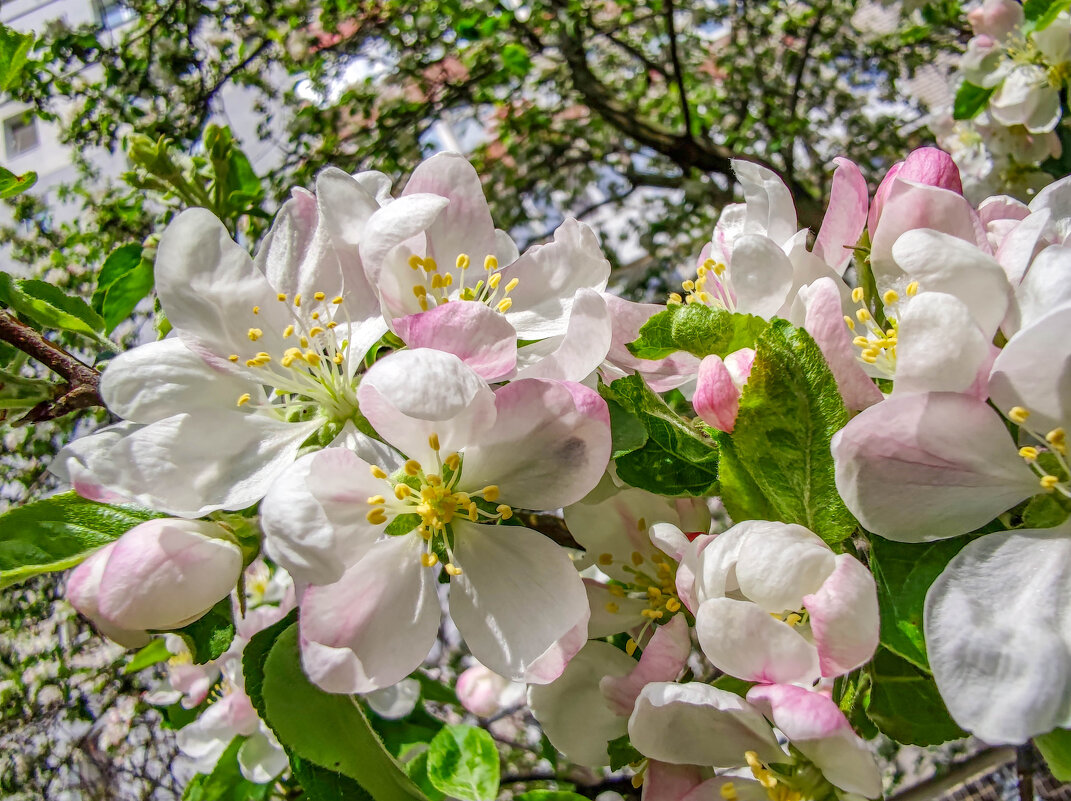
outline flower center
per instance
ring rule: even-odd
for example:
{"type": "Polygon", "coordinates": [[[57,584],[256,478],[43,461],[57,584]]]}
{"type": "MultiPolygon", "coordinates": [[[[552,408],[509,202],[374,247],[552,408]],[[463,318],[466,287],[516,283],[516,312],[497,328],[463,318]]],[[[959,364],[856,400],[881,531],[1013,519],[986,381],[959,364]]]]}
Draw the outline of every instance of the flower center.
{"type": "Polygon", "coordinates": [[[760,759],[755,751],[746,751],[745,756],[748,765],[757,781],[762,785],[771,801],[800,801],[803,797],[799,791],[791,788],[780,782],[777,775],[766,765],[760,759]]]}
{"type": "Polygon", "coordinates": [[[513,278],[501,287],[501,269],[496,256],[486,255],[483,265],[486,278],[481,278],[468,287],[466,281],[471,262],[469,255],[462,253],[457,256],[454,269],[440,272],[440,268],[433,258],[411,255],[408,264],[417,274],[420,280],[414,283],[412,290],[424,311],[452,300],[476,301],[495,309],[501,313],[508,312],[513,302],[509,295],[519,283],[519,279],[513,278]]]}
{"type": "Polygon", "coordinates": [[[1018,452],[1038,477],[1041,488],[1047,492],[1055,492],[1071,500],[1071,466],[1068,462],[1068,450],[1066,430],[1060,426],[1043,435],[1027,425],[1030,415],[1030,410],[1017,406],[1009,410],[1007,417],[1040,443],[1045,442],[1045,446],[1023,446],[1018,452]]]}
{"type": "MultiPolygon", "coordinates": [[[[234,363],[244,362],[272,392],[266,404],[256,404],[289,421],[305,420],[318,410],[328,418],[340,422],[347,420],[357,411],[356,382],[350,375],[348,340],[338,336],[340,310],[343,299],[340,295],[328,300],[324,292],[314,292],[311,301],[297,294],[291,299],[284,293],[277,294],[277,300],[287,306],[291,320],[281,332],[282,339],[295,343],[279,354],[274,355],[261,351],[244,360],[236,353],[227,357],[234,363]]],[[[255,325],[261,307],[253,306],[252,311],[254,325],[247,330],[249,342],[256,342],[264,336],[263,330],[255,325]]],[[[237,398],[237,406],[252,404],[251,394],[246,393],[237,398]]],[[[342,331],[350,330],[350,322],[347,318],[341,321],[346,324],[342,331]]]]}
{"type": "Polygon", "coordinates": [[[687,280],[682,283],[682,287],[687,294],[682,298],[678,293],[672,293],[669,298],[669,302],[678,304],[683,303],[689,304],[698,303],[732,312],[736,310],[736,298],[732,288],[730,271],[726,264],[708,258],[697,269],[697,276],[695,280],[687,280]]]}
{"type": "Polygon", "coordinates": [[[450,524],[461,514],[470,521],[487,523],[508,520],[513,516],[513,509],[504,503],[496,505],[493,512],[486,508],[498,500],[499,488],[490,484],[475,492],[466,492],[458,489],[463,463],[463,455],[456,451],[441,459],[438,435],[433,432],[429,437],[429,444],[435,453],[436,468],[426,467],[415,460],[409,460],[392,476],[376,465],[371,467],[371,475],[387,484],[385,493],[367,498],[370,508],[365,517],[372,525],[386,524],[385,534],[400,535],[415,532],[426,541],[421,556],[422,565],[430,568],[442,561],[448,576],[460,575],[462,570],[456,563],[453,552],[453,532],[450,524]]]}
{"type": "MultiPolygon", "coordinates": [[[[854,332],[853,344],[860,349],[858,360],[877,369],[883,376],[891,379],[895,377],[897,345],[901,298],[895,290],[887,290],[882,296],[884,311],[889,326],[886,330],[879,326],[865,305],[864,292],[860,286],[852,290],[852,299],[859,307],[855,313],[855,317],[845,316],[844,320],[850,331],[854,332]]],[[[919,290],[918,281],[912,281],[906,286],[905,295],[909,298],[916,296],[919,290]]]]}

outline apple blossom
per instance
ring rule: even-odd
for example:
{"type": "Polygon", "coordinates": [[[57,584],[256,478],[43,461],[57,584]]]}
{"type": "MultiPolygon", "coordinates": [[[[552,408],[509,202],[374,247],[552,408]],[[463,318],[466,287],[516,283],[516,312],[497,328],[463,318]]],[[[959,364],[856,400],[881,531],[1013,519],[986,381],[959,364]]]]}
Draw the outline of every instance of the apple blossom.
{"type": "Polygon", "coordinates": [[[459,702],[468,711],[480,717],[489,717],[522,702],[525,695],[525,685],[508,680],[480,664],[476,663],[467,668],[459,674],[455,687],[459,702]]]}
{"type": "Polygon", "coordinates": [[[436,639],[440,614],[435,578],[441,564],[452,586],[451,615],[475,657],[502,676],[543,683],[556,677],[585,640],[588,610],[582,583],[564,550],[524,526],[496,525],[512,518],[514,508],[549,509],[575,502],[598,483],[610,456],[609,420],[605,403],[595,392],[579,385],[540,379],[520,379],[494,391],[454,354],[420,348],[392,354],[371,367],[358,390],[361,409],[377,432],[398,452],[381,449],[383,468],[344,448],[331,448],[300,458],[273,486],[261,507],[266,549],[298,578],[312,584],[301,598],[300,630],[303,668],[318,685],[332,692],[365,692],[395,683],[420,664],[436,639]]]}

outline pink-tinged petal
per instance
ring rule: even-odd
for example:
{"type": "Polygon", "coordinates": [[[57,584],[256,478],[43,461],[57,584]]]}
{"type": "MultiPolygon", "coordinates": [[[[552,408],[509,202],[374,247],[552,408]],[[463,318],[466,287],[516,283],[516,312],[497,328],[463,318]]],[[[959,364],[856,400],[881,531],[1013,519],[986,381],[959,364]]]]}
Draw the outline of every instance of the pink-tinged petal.
{"type": "Polygon", "coordinates": [[[1066,523],[1056,528],[1001,532],[976,539],[957,554],[927,592],[924,621],[928,658],[941,694],[956,722],[990,744],[1017,744],[1058,727],[1071,727],[1071,527],[1066,523]]]}
{"type": "Polygon", "coordinates": [[[1024,18],[1023,6],[1015,0],[984,0],[981,6],[976,7],[967,14],[967,18],[975,35],[986,35],[996,40],[1002,39],[1021,25],[1024,18]]]}
{"type": "Polygon", "coordinates": [[[1050,312],[1023,329],[1010,340],[995,360],[989,384],[990,398],[1006,414],[1015,406],[1023,407],[1031,413],[1026,426],[1043,435],[1058,427],[1067,427],[1071,422],[1071,366],[1071,305],[1065,305],[1050,312]]]}
{"type": "Polygon", "coordinates": [[[633,746],[647,757],[672,764],[710,766],[718,768],[738,767],[746,764],[745,753],[754,750],[762,760],[783,762],[785,755],[778,745],[771,729],[759,711],[735,694],[693,681],[687,684],[649,683],[641,692],[629,722],[628,730],[633,746]]]}
{"type": "Polygon", "coordinates": [[[581,289],[577,293],[570,310],[567,330],[563,335],[552,337],[524,347],[517,355],[520,365],[515,378],[545,378],[566,381],[582,381],[594,372],[604,360],[612,340],[612,322],[604,297],[592,289],[581,289]]]}
{"type": "Polygon", "coordinates": [[[765,526],[753,526],[740,546],[735,565],[735,576],[741,594],[771,614],[798,610],[803,596],[816,591],[835,569],[835,558],[829,546],[810,530],[797,524],[771,523],[765,526]]]}
{"type": "Polygon", "coordinates": [[[288,308],[276,300],[276,293],[263,273],[257,270],[245,249],[234,242],[221,222],[205,209],[190,209],[177,216],[166,229],[159,244],[155,267],[156,291],[172,325],[184,341],[218,357],[221,365],[230,366],[226,358],[233,353],[247,359],[262,350],[277,354],[284,349],[282,331],[291,320],[288,308]],[[261,335],[254,345],[247,334],[251,328],[261,329],[261,335]]]}
{"type": "Polygon", "coordinates": [[[219,668],[213,665],[198,665],[192,664],[178,664],[168,665],[168,677],[172,687],[183,695],[182,702],[183,708],[190,709],[197,707],[205,700],[220,674],[219,668]]]}
{"type": "Polygon", "coordinates": [[[195,765],[200,772],[210,772],[235,736],[252,734],[258,727],[257,715],[246,695],[241,692],[230,692],[212,704],[192,722],[176,732],[176,743],[182,752],[196,761],[195,765]]]}
{"type": "Polygon", "coordinates": [[[254,261],[257,269],[264,273],[273,289],[291,296],[299,292],[310,298],[315,291],[323,291],[333,298],[343,290],[342,278],[338,258],[332,249],[326,228],[320,221],[317,206],[317,198],[307,190],[296,188],[291,190],[291,198],[283,204],[258,249],[254,261]]]}
{"type": "Polygon", "coordinates": [[[511,681],[495,673],[481,664],[476,664],[464,670],[458,677],[455,688],[459,702],[466,710],[480,717],[489,717],[504,709],[523,702],[525,694],[525,685],[511,681]]]}
{"type": "Polygon", "coordinates": [[[867,529],[892,540],[907,542],[921,542],[956,536],[973,530],[1037,491],[1037,479],[1020,457],[999,415],[977,398],[953,393],[929,393],[891,397],[859,414],[834,436],[832,443],[837,488],[847,507],[867,529]]]}
{"type": "Polygon", "coordinates": [[[450,202],[447,198],[433,194],[411,194],[383,206],[370,217],[366,224],[358,246],[358,251],[370,284],[380,289],[380,279],[392,250],[415,237],[423,238],[425,231],[433,224],[450,202]]]}
{"type": "Polygon", "coordinates": [[[696,578],[700,570],[700,560],[705,549],[713,542],[717,535],[711,534],[700,534],[693,539],[689,548],[685,552],[678,566],[675,582],[678,597],[685,606],[693,615],[697,612],[699,601],[696,594],[696,578]]]}
{"type": "Polygon", "coordinates": [[[124,495],[109,489],[104,482],[104,475],[110,475],[110,451],[125,436],[142,427],[136,424],[122,422],[98,430],[67,444],[56,454],[47,469],[62,481],[71,484],[73,489],[82,497],[104,503],[130,503],[130,499],[124,495]]]}
{"type": "Polygon", "coordinates": [[[122,353],[109,362],[100,383],[100,392],[110,411],[126,420],[147,424],[200,407],[212,407],[233,410],[239,397],[246,393],[263,398],[261,384],[231,371],[211,366],[200,356],[192,351],[177,336],[145,344],[122,353]]]}
{"type": "Polygon", "coordinates": [[[436,640],[440,619],[435,572],[421,565],[423,541],[415,534],[388,538],[378,543],[335,584],[308,587],[300,602],[299,629],[303,669],[313,682],[328,692],[352,694],[368,692],[392,685],[409,675],[426,657],[436,640]]]}
{"type": "Polygon", "coordinates": [[[540,379],[523,379],[511,383],[495,392],[494,399],[497,416],[492,416],[493,424],[487,426],[466,450],[461,484],[466,491],[474,491],[490,484],[498,485],[504,503],[527,509],[552,509],[577,502],[599,483],[609,461],[611,444],[608,411],[605,403],[597,393],[578,384],[540,379]]]}
{"type": "Polygon", "coordinates": [[[1019,285],[1036,256],[1047,244],[1046,235],[1050,227],[1052,216],[1049,210],[1043,208],[1033,212],[1009,232],[1001,242],[994,256],[1004,270],[1011,286],[1015,288],[1019,285]]]}
{"type": "Polygon", "coordinates": [[[477,439],[481,431],[495,423],[495,396],[480,375],[455,355],[438,350],[422,348],[395,352],[377,362],[362,379],[357,394],[361,410],[378,433],[407,456],[426,465],[435,463],[436,456],[428,441],[430,435],[436,432],[444,455],[464,448],[477,439]]]}
{"type": "Polygon", "coordinates": [[[191,413],[175,415],[132,431],[117,441],[108,452],[108,459],[98,467],[102,484],[140,504],[168,513],[186,517],[197,517],[219,509],[243,509],[259,501],[275,478],[293,462],[303,442],[321,426],[320,420],[298,423],[288,423],[271,416],[219,409],[195,409],[191,413]]]}
{"type": "Polygon", "coordinates": [[[746,698],[761,709],[799,751],[819,768],[827,780],[842,790],[869,798],[878,798],[882,792],[881,774],[866,743],[855,734],[847,720],[834,702],[825,695],[796,686],[773,685],[752,687],[746,698]]]}
{"type": "Polygon", "coordinates": [[[704,782],[709,770],[695,765],[676,765],[656,760],[649,760],[645,774],[641,797],[642,801],[681,801],[704,782]]]}
{"type": "Polygon", "coordinates": [[[691,641],[689,627],[683,615],[674,615],[667,624],[658,627],[650,641],[644,649],[638,664],[627,676],[619,677],[608,676],[602,679],[599,686],[610,708],[620,715],[627,716],[631,714],[636,700],[644,686],[652,682],[674,681],[685,667],[691,651],[691,641]]]}
{"type": "Polygon", "coordinates": [[[868,204],[868,190],[866,181],[858,167],[847,158],[837,157],[833,160],[837,166],[833,178],[828,206],[812,252],[822,259],[839,275],[843,274],[852,257],[852,250],[858,242],[867,222],[868,204]]]}
{"type": "Polygon", "coordinates": [[[836,555],[836,569],[817,592],[804,597],[803,604],[809,614],[811,629],[818,652],[819,662],[823,677],[832,677],[845,674],[868,661],[873,655],[879,641],[879,615],[875,581],[871,573],[849,554],[836,555]]]}
{"type": "Polygon", "coordinates": [[[869,211],[867,224],[869,237],[873,241],[879,220],[884,209],[885,203],[892,189],[894,180],[903,167],[904,162],[897,162],[890,167],[876,189],[869,211]]]}
{"type": "Polygon", "coordinates": [[[488,526],[455,519],[453,524],[455,536],[454,558],[463,572],[451,580],[450,613],[473,655],[490,669],[510,679],[545,684],[557,677],[585,642],[589,609],[583,584],[565,550],[538,533],[520,526],[488,526]]]}
{"type": "Polygon", "coordinates": [[[933,147],[921,147],[911,152],[903,164],[898,176],[901,180],[906,180],[934,187],[942,188],[962,195],[963,191],[959,168],[948,153],[933,147]]]}
{"type": "Polygon", "coordinates": [[[695,356],[682,352],[657,360],[638,359],[629,352],[626,345],[638,339],[640,327],[655,314],[665,310],[663,305],[635,303],[604,293],[604,299],[610,312],[612,321],[612,341],[605,360],[627,373],[640,372],[650,387],[657,392],[664,392],[679,387],[697,373],[699,361],[695,356]]]}
{"type": "Polygon", "coordinates": [[[1053,219],[1060,220],[1071,216],[1071,175],[1056,181],[1043,189],[1033,198],[1029,204],[1030,212],[1036,212],[1046,208],[1051,214],[1053,219]]]}
{"type": "MultiPolygon", "coordinates": [[[[790,191],[779,176],[767,168],[752,162],[736,159],[732,161],[733,171],[744,192],[746,211],[743,234],[758,234],[769,238],[780,245],[797,233],[797,219],[793,200],[790,191]]],[[[739,237],[734,244],[732,258],[735,263],[739,242],[739,237]]]]}
{"type": "Polygon", "coordinates": [[[501,281],[503,285],[516,278],[519,283],[511,293],[513,304],[505,316],[523,339],[541,339],[566,333],[571,308],[580,289],[603,292],[610,273],[610,265],[601,251],[597,236],[589,226],[569,218],[555,231],[553,241],[529,249],[515,262],[503,270],[501,281]]]}
{"type": "Polygon", "coordinates": [[[423,162],[415,169],[402,194],[403,198],[418,193],[442,196],[448,200],[448,205],[427,229],[428,255],[445,268],[453,267],[459,254],[468,254],[473,264],[482,265],[484,257],[496,253],[496,233],[480,180],[476,171],[463,156],[453,153],[439,153],[423,162]]]}
{"type": "Polygon", "coordinates": [[[908,181],[898,176],[891,185],[879,223],[872,237],[871,262],[879,286],[889,285],[903,274],[892,254],[893,245],[905,232],[929,228],[976,245],[984,253],[989,253],[990,249],[984,228],[978,215],[963,196],[951,190],[908,181]]]}
{"type": "Polygon", "coordinates": [[[442,304],[425,312],[394,319],[394,330],[409,348],[431,348],[454,354],[486,380],[491,382],[502,378],[514,370],[517,359],[517,347],[516,332],[500,313],[481,303],[459,301],[442,304]]]}
{"type": "Polygon", "coordinates": [[[736,239],[734,246],[732,264],[730,270],[733,291],[736,297],[736,307],[741,312],[753,314],[768,319],[777,314],[785,303],[793,283],[793,264],[775,240],[767,236],[746,234],[736,239]]]}
{"type": "Polygon", "coordinates": [[[591,614],[588,624],[588,636],[592,639],[600,638],[642,627],[649,620],[641,614],[648,606],[647,600],[643,598],[621,597],[610,592],[609,587],[592,579],[583,579],[591,614]]]}
{"type": "Polygon", "coordinates": [[[974,383],[990,352],[990,339],[979,328],[966,305],[958,298],[942,292],[926,291],[909,300],[900,317],[897,331],[896,364],[894,390],[895,394],[927,392],[966,392],[974,383]]]}
{"type": "Polygon", "coordinates": [[[91,620],[100,633],[127,648],[139,648],[147,644],[151,638],[145,630],[127,629],[111,623],[102,616],[99,607],[100,582],[115,543],[110,543],[92,554],[72,571],[68,578],[65,593],[66,598],[76,610],[91,620]]]}
{"type": "Polygon", "coordinates": [[[346,570],[361,559],[382,532],[382,526],[371,525],[365,516],[369,510],[367,498],[385,493],[388,485],[371,475],[369,464],[347,448],[329,448],[301,457],[274,482],[261,505],[260,520],[263,531],[265,552],[300,582],[325,585],[338,581],[346,570]]]}
{"type": "Polygon", "coordinates": [[[879,389],[863,370],[859,363],[849,330],[845,323],[840,293],[832,278],[823,278],[799,290],[796,301],[804,306],[803,327],[815,340],[821,350],[834,376],[847,408],[853,411],[860,411],[880,401],[883,397],[879,389]]]}
{"type": "Polygon", "coordinates": [[[1030,326],[1042,317],[1061,306],[1071,303],[1071,247],[1054,245],[1044,249],[1034,259],[1016,292],[1014,312],[1009,311],[1009,318],[1014,316],[1015,326],[1009,326],[1007,317],[1002,329],[1007,336],[1011,337],[1023,326],[1030,326]]]}
{"type": "Polygon", "coordinates": [[[696,617],[696,630],[702,651],[714,666],[728,674],[747,681],[811,683],[819,678],[820,670],[816,648],[789,624],[777,619],[754,603],[726,598],[713,598],[701,602],[696,617]]]}
{"type": "Polygon", "coordinates": [[[735,425],[735,421],[739,408],[740,390],[735,383],[723,359],[716,355],[708,355],[700,363],[696,389],[692,402],[696,412],[705,423],[721,431],[731,433],[735,425]]]}
{"type": "Polygon", "coordinates": [[[553,683],[530,686],[528,696],[531,710],[553,745],[575,763],[595,767],[609,765],[608,742],[626,734],[627,718],[620,716],[607,705],[599,689],[599,681],[606,676],[624,676],[636,666],[635,660],[607,642],[591,641],[582,649],[553,683]]]}
{"type": "Polygon", "coordinates": [[[115,626],[125,629],[166,630],[180,627],[198,618],[234,589],[242,569],[242,552],[232,541],[223,539],[225,532],[214,523],[172,519],[157,519],[145,522],[126,532],[111,548],[100,581],[97,598],[100,614],[115,626]]]}
{"type": "Polygon", "coordinates": [[[736,564],[740,550],[753,531],[759,536],[783,524],[765,521],[744,521],[715,536],[712,542],[707,545],[698,556],[697,565],[696,598],[699,603],[709,598],[726,596],[739,590],[736,575],[736,564]]]}
{"type": "Polygon", "coordinates": [[[909,231],[897,239],[892,248],[893,258],[910,278],[919,282],[921,293],[942,292],[959,298],[965,305],[983,333],[991,337],[1003,319],[1007,310],[1011,289],[1003,270],[993,257],[972,244],[956,237],[935,230],[922,229],[909,231]]]}
{"type": "Polygon", "coordinates": [[[997,195],[985,199],[978,207],[979,217],[992,235],[995,227],[1002,223],[1020,221],[1026,218],[1030,213],[1029,207],[1024,203],[1007,195],[997,195]]]}

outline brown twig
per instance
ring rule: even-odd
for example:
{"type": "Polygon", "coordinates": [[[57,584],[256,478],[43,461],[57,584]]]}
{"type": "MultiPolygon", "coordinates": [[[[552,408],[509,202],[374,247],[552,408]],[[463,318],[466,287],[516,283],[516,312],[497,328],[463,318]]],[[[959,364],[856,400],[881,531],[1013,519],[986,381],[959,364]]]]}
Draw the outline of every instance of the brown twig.
{"type": "Polygon", "coordinates": [[[81,362],[61,347],[50,341],[29,326],[19,321],[7,311],[0,311],[0,340],[4,341],[39,361],[63,379],[65,383],[57,385],[54,398],[39,403],[20,419],[20,423],[42,422],[60,417],[77,410],[105,405],[99,393],[99,375],[98,371],[81,362]]]}

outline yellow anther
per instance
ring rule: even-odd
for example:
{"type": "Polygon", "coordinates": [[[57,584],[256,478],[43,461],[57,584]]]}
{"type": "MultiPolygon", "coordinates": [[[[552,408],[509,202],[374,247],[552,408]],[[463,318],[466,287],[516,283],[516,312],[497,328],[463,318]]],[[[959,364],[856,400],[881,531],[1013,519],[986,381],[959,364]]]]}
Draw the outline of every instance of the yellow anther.
{"type": "Polygon", "coordinates": [[[255,359],[247,359],[244,364],[248,367],[256,367],[257,363],[255,359]]]}
{"type": "Polygon", "coordinates": [[[438,556],[434,553],[423,553],[421,556],[421,562],[424,567],[432,567],[438,563],[438,556]]]}
{"type": "Polygon", "coordinates": [[[1009,419],[1013,422],[1020,425],[1026,422],[1030,415],[1030,411],[1020,406],[1015,406],[1009,410],[1008,415],[1009,419]]]}
{"type": "Polygon", "coordinates": [[[293,335],[295,329],[292,324],[286,327],[283,332],[283,338],[288,338],[293,335]]]}
{"type": "Polygon", "coordinates": [[[852,317],[848,316],[844,316],[844,321],[850,330],[855,331],[855,321],[852,317]]]}
{"type": "Polygon", "coordinates": [[[662,592],[659,588],[654,586],[647,587],[647,595],[650,600],[655,601],[660,600],[662,596],[662,592]]]}
{"type": "Polygon", "coordinates": [[[456,472],[460,465],[460,454],[456,452],[451,454],[444,460],[444,464],[452,470],[456,472]]]}
{"type": "Polygon", "coordinates": [[[504,288],[504,293],[508,294],[519,285],[519,278],[513,278],[508,282],[504,288]]]}
{"type": "Polygon", "coordinates": [[[1055,447],[1066,442],[1066,432],[1061,426],[1047,433],[1045,438],[1047,442],[1055,447]]]}
{"type": "Polygon", "coordinates": [[[428,311],[429,307],[428,301],[426,296],[421,296],[419,299],[419,304],[423,312],[424,311],[428,311]]]}
{"type": "Polygon", "coordinates": [[[645,517],[641,516],[637,520],[636,526],[638,531],[645,532],[648,527],[645,517]]]}
{"type": "Polygon", "coordinates": [[[866,352],[868,353],[863,353],[860,357],[863,361],[869,364],[875,364],[877,361],[877,356],[871,352],[866,352]]]}
{"type": "Polygon", "coordinates": [[[662,610],[645,609],[641,611],[641,615],[647,618],[653,620],[660,619],[664,616],[662,610]]]}
{"type": "Polygon", "coordinates": [[[316,311],[311,314],[311,318],[317,321],[320,317],[320,312],[316,311]]]}
{"type": "Polygon", "coordinates": [[[329,330],[337,327],[338,323],[334,321],[329,321],[326,326],[329,330]]]}
{"type": "Polygon", "coordinates": [[[604,552],[598,556],[597,562],[601,565],[609,565],[613,563],[613,555],[608,552],[604,552]]]}
{"type": "Polygon", "coordinates": [[[907,285],[906,289],[906,293],[910,298],[918,294],[919,288],[919,281],[912,281],[907,285]]]}
{"type": "Polygon", "coordinates": [[[251,401],[251,396],[249,393],[245,393],[238,397],[236,406],[240,407],[251,401]]]}
{"type": "Polygon", "coordinates": [[[729,781],[722,785],[719,791],[720,797],[726,801],[737,801],[738,797],[733,782],[729,781]]]}
{"type": "Polygon", "coordinates": [[[324,292],[314,292],[314,300],[321,301],[325,300],[326,296],[324,292]]]}
{"type": "Polygon", "coordinates": [[[633,638],[629,638],[626,643],[625,649],[626,653],[630,656],[634,655],[638,647],[637,643],[633,638]]]}
{"type": "Polygon", "coordinates": [[[410,476],[417,476],[421,471],[421,467],[420,463],[414,460],[407,460],[404,465],[404,472],[410,476]]]}
{"type": "Polygon", "coordinates": [[[501,504],[496,507],[496,511],[500,514],[502,520],[506,520],[510,519],[513,515],[513,511],[511,507],[505,504],[501,504]]]}
{"type": "Polygon", "coordinates": [[[303,349],[308,347],[309,341],[304,335],[299,338],[299,343],[303,349]]]}
{"type": "Polygon", "coordinates": [[[685,291],[690,292],[695,289],[695,282],[691,280],[686,280],[682,283],[682,287],[685,291]]]}
{"type": "Polygon", "coordinates": [[[341,365],[344,360],[342,353],[336,353],[332,358],[333,363],[337,365],[341,365]]]}
{"type": "Polygon", "coordinates": [[[432,486],[437,487],[442,485],[442,477],[437,474],[431,474],[426,477],[427,483],[432,486]]]}
{"type": "Polygon", "coordinates": [[[895,291],[890,289],[885,292],[882,296],[883,304],[890,305],[896,303],[899,299],[899,295],[895,291]]]}
{"type": "Polygon", "coordinates": [[[609,613],[614,614],[619,613],[619,605],[612,601],[605,603],[604,609],[609,613]]]}
{"type": "Polygon", "coordinates": [[[432,450],[436,451],[440,451],[440,443],[437,434],[433,432],[428,438],[428,443],[432,450]]]}
{"type": "Polygon", "coordinates": [[[606,588],[610,594],[616,597],[622,598],[626,596],[624,589],[620,586],[616,585],[610,585],[606,588]]]}
{"type": "Polygon", "coordinates": [[[492,255],[486,255],[484,262],[484,269],[487,271],[492,271],[497,269],[499,265],[496,257],[492,255]]]}
{"type": "Polygon", "coordinates": [[[340,305],[343,301],[343,297],[341,296],[337,296],[331,300],[334,305],[340,305]]]}
{"type": "Polygon", "coordinates": [[[387,474],[382,468],[372,465],[374,466],[370,466],[370,471],[373,476],[378,479],[387,479],[387,474]]]}
{"type": "Polygon", "coordinates": [[[441,289],[444,285],[443,277],[439,274],[435,274],[432,278],[431,283],[431,289],[441,289]]]}
{"type": "Polygon", "coordinates": [[[862,336],[856,336],[853,340],[853,345],[862,348],[868,348],[870,344],[868,337],[862,336]]]}
{"type": "Polygon", "coordinates": [[[409,257],[408,262],[409,266],[414,270],[418,270],[422,266],[423,260],[418,256],[414,254],[409,257]]]}
{"type": "Polygon", "coordinates": [[[1039,453],[1036,447],[1026,446],[1019,449],[1019,454],[1025,461],[1032,462],[1038,459],[1039,453]]]}
{"type": "Polygon", "coordinates": [[[466,254],[462,253],[457,256],[455,264],[458,269],[463,270],[467,269],[470,265],[470,257],[466,254]]]}
{"type": "Polygon", "coordinates": [[[635,566],[640,566],[644,561],[644,556],[637,551],[633,551],[631,554],[631,560],[635,566]]]}
{"type": "Polygon", "coordinates": [[[498,486],[494,485],[489,485],[483,488],[482,492],[483,498],[489,502],[494,502],[498,499],[500,492],[498,486]]]}
{"type": "Polygon", "coordinates": [[[413,286],[413,291],[414,295],[418,298],[423,298],[426,296],[427,292],[426,288],[420,284],[418,284],[413,286]]]}
{"type": "Polygon", "coordinates": [[[279,293],[277,296],[277,300],[281,302],[285,302],[287,299],[287,295],[284,293],[279,293]]]}
{"type": "Polygon", "coordinates": [[[1058,477],[1051,475],[1045,475],[1040,478],[1040,486],[1047,491],[1053,490],[1059,483],[1058,477]]]}
{"type": "Polygon", "coordinates": [[[294,303],[295,307],[300,307],[302,298],[301,294],[297,293],[294,297],[294,303]]]}
{"type": "Polygon", "coordinates": [[[236,354],[232,354],[228,356],[228,360],[232,362],[236,362],[239,360],[239,356],[236,354]]]}
{"type": "Polygon", "coordinates": [[[684,301],[680,294],[676,293],[670,293],[668,297],[668,303],[675,304],[679,305],[684,301]]]}
{"type": "Polygon", "coordinates": [[[501,273],[494,273],[488,278],[487,283],[488,287],[492,289],[492,290],[497,289],[501,281],[501,273]]]}
{"type": "Polygon", "coordinates": [[[365,515],[368,522],[374,525],[378,525],[386,522],[387,516],[382,506],[377,506],[372,509],[365,515]]]}
{"type": "Polygon", "coordinates": [[[669,612],[674,613],[680,610],[681,606],[681,602],[678,599],[670,597],[666,602],[665,607],[669,612]]]}
{"type": "Polygon", "coordinates": [[[870,320],[871,318],[870,312],[864,308],[859,308],[856,313],[856,317],[859,321],[864,323],[870,320]]]}
{"type": "Polygon", "coordinates": [[[367,503],[371,505],[380,505],[385,504],[385,500],[384,496],[380,495],[375,495],[367,498],[367,503]]]}
{"type": "Polygon", "coordinates": [[[864,291],[862,287],[857,287],[852,290],[851,296],[853,303],[859,303],[863,301],[864,297],[864,291]]]}
{"type": "Polygon", "coordinates": [[[260,310],[260,306],[254,305],[252,309],[252,311],[254,315],[258,315],[260,310]]]}
{"type": "Polygon", "coordinates": [[[450,273],[443,275],[442,284],[445,287],[451,286],[453,282],[453,275],[450,273]]]}
{"type": "Polygon", "coordinates": [[[403,500],[411,495],[412,490],[407,484],[399,483],[394,488],[394,495],[399,500],[403,500]]]}
{"type": "Polygon", "coordinates": [[[320,326],[314,326],[309,332],[310,336],[314,337],[324,333],[326,329],[320,326]]]}
{"type": "Polygon", "coordinates": [[[797,613],[791,613],[785,617],[784,622],[790,626],[794,627],[799,624],[802,620],[802,616],[797,613]]]}
{"type": "Polygon", "coordinates": [[[423,261],[423,268],[425,272],[429,274],[438,271],[438,266],[434,259],[427,257],[423,261]]]}
{"type": "Polygon", "coordinates": [[[470,503],[467,508],[468,518],[470,521],[475,522],[478,520],[478,515],[479,511],[477,505],[474,503],[470,503]]]}
{"type": "Polygon", "coordinates": [[[497,304],[496,308],[500,313],[504,313],[508,311],[512,307],[513,301],[511,298],[504,298],[497,304]]]}
{"type": "Polygon", "coordinates": [[[630,778],[631,785],[636,789],[638,789],[643,786],[644,781],[645,773],[638,773],[630,778]]]}
{"type": "Polygon", "coordinates": [[[258,328],[250,328],[247,333],[248,338],[252,341],[256,341],[263,335],[263,331],[258,328]]]}
{"type": "Polygon", "coordinates": [[[458,576],[462,574],[462,568],[458,567],[453,564],[448,562],[444,566],[447,573],[451,576],[458,576]]]}
{"type": "Polygon", "coordinates": [[[318,354],[310,350],[311,351],[306,351],[303,357],[306,362],[311,366],[318,366],[321,361],[321,356],[318,354]]]}

